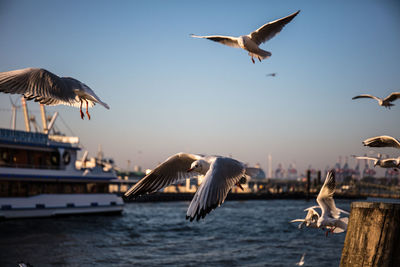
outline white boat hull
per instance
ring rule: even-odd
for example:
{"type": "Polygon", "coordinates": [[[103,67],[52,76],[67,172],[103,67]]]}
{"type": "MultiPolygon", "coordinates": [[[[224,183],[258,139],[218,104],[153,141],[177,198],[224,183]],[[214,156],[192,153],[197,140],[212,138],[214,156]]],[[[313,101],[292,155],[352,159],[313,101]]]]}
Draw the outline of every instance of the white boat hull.
{"type": "Polygon", "coordinates": [[[46,217],[77,214],[110,213],[118,213],[122,212],[124,203],[121,198],[113,194],[42,194],[37,196],[27,197],[4,197],[0,198],[0,218],[10,219],[15,218],[46,217]]]}

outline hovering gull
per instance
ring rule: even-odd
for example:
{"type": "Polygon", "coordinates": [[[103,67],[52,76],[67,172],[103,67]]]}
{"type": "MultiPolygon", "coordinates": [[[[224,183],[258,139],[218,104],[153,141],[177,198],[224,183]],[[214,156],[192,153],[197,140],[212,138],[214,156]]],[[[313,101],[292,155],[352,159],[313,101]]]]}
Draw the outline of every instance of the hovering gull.
{"type": "Polygon", "coordinates": [[[355,158],[359,159],[363,159],[370,160],[374,161],[374,167],[377,166],[379,166],[383,168],[394,168],[396,171],[398,167],[399,169],[400,167],[400,157],[396,158],[391,158],[381,159],[380,157],[376,158],[375,157],[359,156],[355,156],[355,158]]]}
{"type": "Polygon", "coordinates": [[[391,106],[395,106],[391,102],[395,101],[396,99],[400,98],[400,92],[394,92],[392,93],[384,99],[379,98],[368,94],[364,94],[357,96],[356,96],[351,99],[366,98],[371,98],[377,100],[379,105],[390,109],[391,106]]]}
{"type": "Polygon", "coordinates": [[[249,52],[248,54],[251,58],[252,62],[255,63],[253,56],[254,57],[258,58],[261,63],[261,59],[265,59],[273,55],[269,52],[261,49],[260,50],[259,45],[271,39],[282,30],[284,26],[292,20],[300,11],[300,10],[288,16],[268,23],[262,26],[258,29],[247,35],[236,37],[215,35],[211,36],[200,36],[192,34],[191,36],[197,38],[203,38],[211,40],[229,46],[237,48],[241,48],[249,52]]]}
{"type": "Polygon", "coordinates": [[[365,140],[362,142],[364,146],[375,147],[391,147],[400,149],[400,141],[390,136],[378,136],[370,138],[369,138],[365,140]]]}
{"type": "Polygon", "coordinates": [[[305,262],[304,260],[306,253],[303,253],[303,254],[299,262],[298,261],[295,265],[299,266],[303,266],[305,262]]]}
{"type": "Polygon", "coordinates": [[[222,204],[231,188],[236,185],[242,188],[239,182],[242,177],[246,177],[246,175],[253,176],[258,173],[258,169],[254,168],[248,168],[242,163],[234,159],[220,156],[207,156],[184,153],[179,153],[170,157],[158,166],[125,193],[124,197],[128,199],[132,199],[144,194],[155,192],[167,186],[198,175],[199,174],[204,175],[204,179],[194,196],[190,204],[186,214],[186,219],[194,220],[198,220],[205,217],[208,213],[222,204]]]}
{"type": "Polygon", "coordinates": [[[80,114],[82,119],[84,118],[84,114],[82,111],[82,105],[85,100],[86,106],[86,113],[89,119],[91,118],[88,109],[98,103],[109,109],[108,105],[100,100],[100,98],[85,84],[71,77],[60,77],[44,69],[38,68],[26,68],[23,69],[5,72],[0,72],[0,92],[15,94],[22,94],[26,99],[31,100],[33,99],[41,104],[52,105],[57,105],[62,104],[80,107],[80,114]]]}
{"type": "Polygon", "coordinates": [[[265,75],[268,77],[269,75],[270,77],[274,77],[278,74],[276,73],[270,73],[265,75]]]}
{"type": "Polygon", "coordinates": [[[321,215],[317,221],[317,228],[328,229],[325,234],[328,235],[330,231],[332,233],[340,233],[347,230],[348,217],[340,218],[340,214],[341,210],[336,207],[333,197],[335,190],[336,183],[335,182],[335,173],[332,169],[327,175],[324,183],[320,190],[316,200],[318,204],[321,209],[321,215]]]}
{"type": "Polygon", "coordinates": [[[303,228],[304,226],[312,228],[318,228],[317,226],[317,222],[320,216],[319,216],[318,212],[315,211],[313,207],[311,207],[306,210],[308,211],[306,217],[303,219],[295,219],[290,222],[292,223],[296,222],[300,222],[300,224],[298,226],[299,229],[303,228]]]}

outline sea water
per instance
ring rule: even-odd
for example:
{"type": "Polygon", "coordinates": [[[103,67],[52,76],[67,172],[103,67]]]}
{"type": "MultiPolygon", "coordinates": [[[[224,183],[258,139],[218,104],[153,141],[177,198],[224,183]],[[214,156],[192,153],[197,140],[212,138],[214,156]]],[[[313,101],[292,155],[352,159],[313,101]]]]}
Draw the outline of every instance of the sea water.
{"type": "MultiPolygon", "coordinates": [[[[124,212],[119,216],[76,216],[53,218],[0,221],[0,266],[15,266],[21,261],[36,266],[249,266],[294,266],[305,252],[305,266],[338,266],[345,237],[345,233],[326,236],[322,230],[314,229],[299,230],[296,225],[288,222],[293,219],[306,217],[303,209],[316,204],[314,199],[308,202],[304,200],[256,200],[254,201],[228,201],[198,222],[189,222],[185,217],[189,202],[170,202],[130,203],[125,205],[124,212]]],[[[350,200],[336,200],[337,207],[350,210],[350,200]]]]}

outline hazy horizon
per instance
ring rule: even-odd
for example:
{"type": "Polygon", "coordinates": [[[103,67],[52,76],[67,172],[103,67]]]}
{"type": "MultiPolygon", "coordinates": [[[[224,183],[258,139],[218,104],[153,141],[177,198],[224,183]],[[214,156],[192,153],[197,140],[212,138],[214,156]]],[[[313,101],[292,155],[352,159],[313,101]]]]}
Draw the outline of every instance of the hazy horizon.
{"type": "MultiPolygon", "coordinates": [[[[58,119],[57,125],[65,134],[78,136],[90,156],[94,156],[100,143],[106,156],[114,159],[119,167],[126,168],[128,160],[144,169],[151,168],[174,153],[181,152],[229,155],[251,165],[258,163],[267,172],[267,156],[272,154],[274,170],[280,162],[286,167],[294,162],[300,174],[310,165],[317,170],[335,165],[339,156],[348,156],[350,165],[355,166],[349,155],[364,155],[372,150],[395,157],[399,155],[396,149],[374,149],[363,147],[361,141],[372,136],[389,135],[400,138],[400,101],[395,102],[391,110],[378,106],[376,101],[368,99],[351,100],[353,96],[364,93],[385,97],[393,91],[400,91],[400,3],[396,1],[339,1],[323,3],[319,1],[233,1],[229,2],[145,1],[0,1],[0,72],[29,67],[42,67],[60,76],[74,77],[92,88],[99,97],[110,106],[110,111],[98,105],[90,110],[93,119],[81,121],[77,108],[62,106],[46,107],[49,114],[58,111],[73,133],[58,119]],[[298,10],[302,10],[278,35],[259,47],[272,53],[270,58],[253,64],[246,52],[206,40],[190,38],[191,33],[202,35],[220,34],[237,36],[247,34],[268,22],[288,15],[298,10]],[[275,71],[277,77],[265,77],[275,71]]],[[[0,94],[0,127],[9,129],[11,117],[10,95],[0,94]]],[[[31,100],[28,105],[40,124],[39,107],[31,100]]],[[[22,111],[19,111],[18,129],[23,129],[22,111]]]]}

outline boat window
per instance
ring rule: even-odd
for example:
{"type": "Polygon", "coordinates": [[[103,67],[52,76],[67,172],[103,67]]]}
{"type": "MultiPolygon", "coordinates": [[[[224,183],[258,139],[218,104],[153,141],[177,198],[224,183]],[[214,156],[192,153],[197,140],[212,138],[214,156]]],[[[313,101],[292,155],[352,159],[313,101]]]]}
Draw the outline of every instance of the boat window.
{"type": "Polygon", "coordinates": [[[64,152],[62,158],[63,156],[63,161],[65,165],[68,165],[70,163],[71,157],[70,153],[67,151],[64,152]]]}

